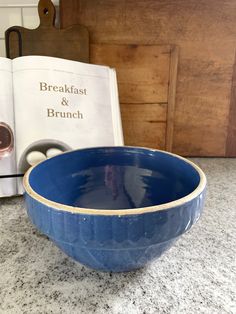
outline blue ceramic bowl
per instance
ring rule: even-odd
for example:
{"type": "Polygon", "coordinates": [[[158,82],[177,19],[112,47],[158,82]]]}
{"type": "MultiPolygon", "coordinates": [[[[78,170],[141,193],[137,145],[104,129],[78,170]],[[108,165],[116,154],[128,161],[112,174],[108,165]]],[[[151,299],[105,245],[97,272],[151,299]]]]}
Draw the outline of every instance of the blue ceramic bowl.
{"type": "Polygon", "coordinates": [[[82,149],[65,153],[47,160],[30,169],[24,177],[25,194],[28,214],[31,220],[41,232],[47,235],[64,252],[81,263],[97,270],[118,272],[131,270],[139,268],[158,257],[165,251],[199,219],[202,210],[206,185],[206,178],[203,172],[191,162],[183,158],[173,154],[157,150],[124,146],[82,149]]]}

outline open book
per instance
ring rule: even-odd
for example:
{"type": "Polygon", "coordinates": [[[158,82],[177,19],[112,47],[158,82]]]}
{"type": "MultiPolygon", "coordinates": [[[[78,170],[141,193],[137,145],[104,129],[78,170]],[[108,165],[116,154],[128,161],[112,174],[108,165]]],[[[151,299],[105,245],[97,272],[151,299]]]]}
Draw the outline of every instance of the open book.
{"type": "Polygon", "coordinates": [[[115,70],[105,66],[87,64],[58,58],[35,56],[26,56],[12,60],[0,57],[0,196],[10,196],[22,193],[21,177],[31,165],[65,151],[73,149],[95,146],[104,146],[123,145],[123,139],[115,70]]]}

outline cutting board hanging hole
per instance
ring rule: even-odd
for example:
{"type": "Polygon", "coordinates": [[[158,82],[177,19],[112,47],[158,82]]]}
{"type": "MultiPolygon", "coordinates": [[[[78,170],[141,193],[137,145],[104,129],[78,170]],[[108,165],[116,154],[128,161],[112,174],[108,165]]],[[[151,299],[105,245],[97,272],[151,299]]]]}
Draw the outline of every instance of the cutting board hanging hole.
{"type": "Polygon", "coordinates": [[[55,8],[51,0],[40,0],[38,4],[38,12],[40,20],[40,26],[38,27],[50,26],[54,26],[55,24],[55,8]]]}

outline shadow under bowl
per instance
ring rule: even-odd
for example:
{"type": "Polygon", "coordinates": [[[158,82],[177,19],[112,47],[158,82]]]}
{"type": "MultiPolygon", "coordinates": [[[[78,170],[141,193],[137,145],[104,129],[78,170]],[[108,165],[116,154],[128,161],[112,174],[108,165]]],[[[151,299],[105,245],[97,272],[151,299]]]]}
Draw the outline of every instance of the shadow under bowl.
{"type": "Polygon", "coordinates": [[[35,226],[68,255],[83,264],[97,270],[118,272],[132,270],[142,267],[152,260],[158,257],[165,251],[198,220],[202,211],[206,186],[206,177],[200,168],[182,157],[162,151],[152,149],[122,146],[124,147],[102,147],[83,149],[68,152],[49,159],[30,169],[24,177],[25,196],[28,215],[35,226]]]}

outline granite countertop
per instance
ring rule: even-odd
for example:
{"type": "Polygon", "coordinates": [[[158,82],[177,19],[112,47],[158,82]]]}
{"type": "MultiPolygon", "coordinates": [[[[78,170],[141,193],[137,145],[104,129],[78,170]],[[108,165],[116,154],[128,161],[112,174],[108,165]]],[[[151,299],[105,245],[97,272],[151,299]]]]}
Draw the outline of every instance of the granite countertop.
{"type": "Polygon", "coordinates": [[[81,265],[69,258],[33,227],[27,217],[22,197],[18,197],[0,200],[0,313],[31,313],[68,313],[72,314],[77,313],[123,313],[135,314],[168,313],[174,314],[185,313],[198,313],[211,314],[236,313],[236,159],[200,159],[194,159],[206,173],[208,178],[208,193],[205,209],[200,221],[167,252],[160,258],[144,269],[134,272],[117,274],[96,272],[81,265]]]}

